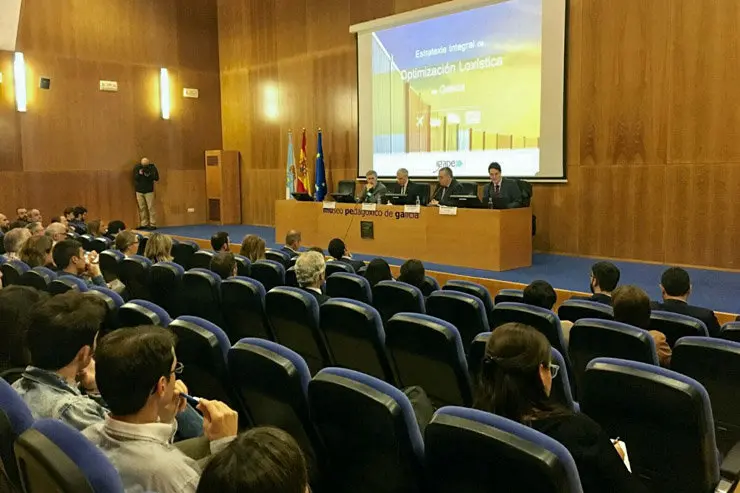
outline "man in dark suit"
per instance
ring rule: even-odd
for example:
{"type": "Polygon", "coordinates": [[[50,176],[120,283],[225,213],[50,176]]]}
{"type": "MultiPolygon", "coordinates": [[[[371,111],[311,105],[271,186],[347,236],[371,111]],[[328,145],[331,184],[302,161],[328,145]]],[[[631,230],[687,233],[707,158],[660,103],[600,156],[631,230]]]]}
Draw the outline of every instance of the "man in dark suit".
{"type": "Polygon", "coordinates": [[[464,193],[464,189],[461,183],[454,179],[452,170],[448,167],[444,167],[439,170],[438,176],[439,184],[429,204],[431,206],[452,206],[454,203],[450,196],[456,195],[460,195],[464,193]]]}
{"type": "Polygon", "coordinates": [[[580,299],[602,303],[608,305],[612,305],[612,292],[616,288],[620,278],[620,272],[617,266],[610,262],[601,261],[592,265],[590,276],[590,289],[593,294],[591,297],[573,297],[576,299],[580,299]]]}
{"type": "Polygon", "coordinates": [[[339,238],[335,238],[330,241],[328,248],[329,255],[335,259],[335,261],[342,262],[353,267],[355,272],[358,272],[360,268],[364,266],[364,262],[352,259],[351,255],[343,241],[339,238]]]}
{"type": "Polygon", "coordinates": [[[297,281],[300,287],[315,298],[320,306],[331,298],[322,292],[321,287],[325,280],[325,261],[323,255],[314,251],[308,251],[300,255],[296,262],[295,269],[297,281]]]}
{"type": "Polygon", "coordinates": [[[409,180],[408,170],[404,168],[400,168],[396,174],[396,183],[389,188],[390,193],[406,195],[406,199],[401,203],[408,204],[415,204],[417,197],[423,205],[426,201],[423,196],[424,190],[422,186],[414,183],[409,180]]]}
{"type": "Polygon", "coordinates": [[[493,209],[502,209],[519,208],[523,206],[522,199],[522,194],[516,181],[508,179],[502,177],[501,167],[499,163],[494,162],[489,165],[488,170],[490,179],[490,183],[484,187],[483,202],[487,207],[490,203],[493,209]]]}
{"type": "Polygon", "coordinates": [[[653,309],[658,310],[671,312],[693,317],[702,321],[706,326],[711,337],[719,337],[720,329],[720,325],[714,312],[709,309],[691,305],[687,302],[691,292],[691,284],[688,272],[681,268],[677,267],[671,267],[662,274],[660,285],[663,303],[653,303],[653,309]]]}
{"type": "Polygon", "coordinates": [[[279,250],[287,254],[288,254],[291,259],[296,257],[300,254],[299,250],[301,245],[301,235],[300,231],[295,230],[291,230],[286,234],[285,241],[285,245],[279,250]]]}

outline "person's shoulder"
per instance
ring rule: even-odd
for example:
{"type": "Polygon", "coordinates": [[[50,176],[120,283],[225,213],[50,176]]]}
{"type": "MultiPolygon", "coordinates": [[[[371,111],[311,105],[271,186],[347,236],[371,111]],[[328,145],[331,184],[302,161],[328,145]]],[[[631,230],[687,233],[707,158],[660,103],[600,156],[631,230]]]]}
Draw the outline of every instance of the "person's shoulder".
{"type": "Polygon", "coordinates": [[[560,436],[579,437],[585,438],[598,436],[602,433],[602,429],[593,419],[582,413],[562,413],[538,420],[536,428],[550,436],[556,437],[560,436]]]}

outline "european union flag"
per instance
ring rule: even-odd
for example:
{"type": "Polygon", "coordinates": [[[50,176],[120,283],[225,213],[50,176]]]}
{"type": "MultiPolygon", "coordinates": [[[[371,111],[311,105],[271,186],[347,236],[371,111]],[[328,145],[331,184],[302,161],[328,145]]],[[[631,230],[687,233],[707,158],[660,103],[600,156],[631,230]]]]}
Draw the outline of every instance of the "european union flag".
{"type": "Polygon", "coordinates": [[[327,189],[325,168],[323,156],[322,133],[320,128],[318,134],[317,152],[315,166],[315,197],[316,201],[323,201],[323,200],[327,193],[327,189]]]}

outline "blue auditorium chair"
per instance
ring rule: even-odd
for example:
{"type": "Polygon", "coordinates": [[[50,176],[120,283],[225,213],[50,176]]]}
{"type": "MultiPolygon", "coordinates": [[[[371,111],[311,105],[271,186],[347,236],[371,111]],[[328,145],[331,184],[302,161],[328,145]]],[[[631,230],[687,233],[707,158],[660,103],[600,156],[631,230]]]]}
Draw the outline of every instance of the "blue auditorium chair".
{"type": "Polygon", "coordinates": [[[92,251],[92,243],[95,238],[90,234],[81,234],[83,235],[79,235],[76,239],[82,244],[83,250],[88,251],[92,251]]]}
{"type": "Polygon", "coordinates": [[[650,330],[655,330],[663,333],[666,337],[667,342],[672,348],[680,337],[696,336],[705,337],[709,336],[707,328],[704,322],[692,317],[680,314],[669,312],[653,310],[651,314],[650,323],[650,330]]]}
{"type": "Polygon", "coordinates": [[[384,324],[393,316],[398,313],[405,312],[425,314],[424,296],[419,288],[403,282],[388,280],[390,281],[381,281],[374,286],[372,292],[373,300],[373,304],[381,315],[384,324]]]}
{"type": "Polygon", "coordinates": [[[274,340],[274,335],[267,319],[265,308],[265,289],[260,282],[250,278],[238,276],[224,280],[221,284],[221,293],[223,316],[225,324],[223,328],[227,334],[232,344],[246,337],[253,337],[274,340]]]}
{"type": "Polygon", "coordinates": [[[410,402],[405,394],[386,382],[352,370],[336,368],[326,368],[319,372],[309,384],[308,394],[311,417],[325,446],[331,470],[330,479],[334,481],[329,490],[338,493],[420,493],[426,490],[422,483],[424,448],[422,436],[410,402]]]}
{"type": "MultiPolygon", "coordinates": [[[[431,293],[440,290],[441,288],[437,279],[429,275],[425,275],[425,277],[422,282],[422,286],[421,288],[423,293],[431,293]]],[[[429,295],[424,294],[427,296],[429,295]]]]}
{"type": "Polygon", "coordinates": [[[174,262],[183,267],[184,271],[196,267],[193,263],[193,255],[200,250],[199,245],[192,241],[181,241],[177,244],[173,244],[171,252],[174,262]]]}
{"type": "Polygon", "coordinates": [[[354,268],[350,265],[344,262],[336,261],[327,261],[326,264],[326,269],[325,274],[327,278],[336,273],[348,273],[355,274],[354,268]]]}
{"type": "Polygon", "coordinates": [[[719,455],[715,442],[714,421],[709,397],[704,387],[695,380],[679,373],[648,364],[609,358],[597,358],[588,364],[580,397],[580,410],[599,423],[609,437],[618,437],[626,443],[633,473],[653,492],[692,493],[714,491],[718,485],[727,487],[716,491],[732,491],[740,473],[740,448],[733,448],[720,466],[719,455]]]}
{"type": "Polygon", "coordinates": [[[227,355],[230,345],[228,338],[221,328],[207,320],[199,317],[185,315],[178,317],[169,326],[177,337],[176,353],[178,362],[183,363],[184,367],[182,375],[182,379],[188,387],[191,395],[224,402],[233,409],[239,412],[241,425],[246,424],[248,415],[235,392],[227,367],[227,355]]]}
{"type": "Polygon", "coordinates": [[[495,328],[508,323],[518,323],[528,325],[533,327],[545,335],[552,346],[556,348],[562,354],[566,354],[566,346],[560,322],[555,313],[547,309],[522,303],[506,302],[496,303],[492,312],[492,326],[495,328]]]}
{"type": "Polygon", "coordinates": [[[120,266],[125,256],[122,252],[115,250],[109,250],[111,249],[100,252],[99,261],[101,272],[107,283],[120,278],[120,266]]]}
{"type": "Polygon", "coordinates": [[[372,304],[372,289],[367,279],[357,274],[345,272],[338,272],[326,278],[326,289],[327,295],[333,298],[340,297],[353,299],[363,303],[372,304]]]}
{"type": "MultiPolygon", "coordinates": [[[[182,281],[182,287],[179,298],[181,313],[206,319],[220,326],[224,325],[221,302],[220,286],[222,281],[219,275],[205,268],[193,268],[183,274],[182,281]]],[[[203,251],[196,252],[194,258],[203,251]]]]}
{"type": "Polygon", "coordinates": [[[285,266],[279,262],[271,260],[259,260],[251,264],[251,277],[256,280],[262,283],[266,291],[270,291],[273,287],[282,286],[285,284],[285,266]]]}
{"type": "Polygon", "coordinates": [[[608,357],[641,362],[653,365],[659,365],[658,357],[654,340],[648,332],[642,329],[626,324],[609,320],[587,318],[578,320],[571,329],[568,349],[573,371],[573,376],[576,382],[576,387],[580,388],[588,363],[592,360],[599,357],[608,357]]]}
{"type": "Polygon", "coordinates": [[[471,343],[477,334],[489,330],[488,317],[483,303],[478,297],[468,293],[445,290],[431,292],[426,301],[426,313],[430,315],[452,323],[459,331],[466,355],[471,343]]]}
{"type": "Polygon", "coordinates": [[[180,264],[173,262],[159,262],[152,266],[150,272],[150,285],[152,301],[166,310],[172,317],[176,317],[183,313],[181,303],[182,281],[185,271],[184,267],[180,264]]]}
{"type": "Polygon", "coordinates": [[[11,259],[0,265],[0,270],[2,273],[2,281],[4,286],[8,286],[20,283],[21,276],[31,268],[28,265],[21,261],[16,259],[11,259]]]}
{"type": "Polygon", "coordinates": [[[215,254],[215,252],[211,250],[199,250],[192,253],[191,260],[191,268],[199,268],[209,270],[210,268],[211,261],[215,254]]]}
{"type": "Polygon", "coordinates": [[[146,300],[131,300],[120,307],[118,311],[118,318],[121,327],[134,327],[142,325],[156,325],[164,327],[169,326],[172,320],[168,313],[161,307],[154,303],[146,300]]]}
{"type": "MultiPolygon", "coordinates": [[[[16,462],[16,458],[13,445],[19,436],[32,426],[34,422],[31,411],[16,391],[4,380],[0,379],[0,458],[6,476],[13,488],[17,491],[22,491],[19,473],[16,462]]],[[[2,478],[0,478],[0,486],[2,486],[2,478]]]]}
{"type": "Polygon", "coordinates": [[[488,317],[493,309],[493,302],[489,291],[483,285],[469,281],[461,280],[453,280],[448,280],[442,289],[446,291],[458,291],[473,295],[479,298],[483,303],[487,315],[488,317]]]}
{"type": "Polygon", "coordinates": [[[294,265],[286,270],[285,275],[285,285],[291,287],[299,287],[297,280],[297,277],[294,265]]]}
{"type": "Polygon", "coordinates": [[[494,304],[496,305],[500,303],[512,303],[510,302],[519,303],[523,303],[523,289],[500,289],[494,299],[494,304]]]}
{"type": "Polygon", "coordinates": [[[697,380],[707,391],[711,402],[715,425],[715,432],[719,449],[725,455],[735,443],[740,442],[740,416],[738,409],[737,388],[740,381],[740,343],[718,339],[699,337],[685,337],[678,340],[673,349],[671,368],[675,371],[697,380]]]}
{"type": "Polygon", "coordinates": [[[103,333],[107,333],[120,327],[120,321],[118,316],[118,312],[121,306],[123,306],[124,302],[123,298],[117,293],[109,288],[98,286],[94,286],[89,289],[87,293],[102,300],[106,307],[106,315],[101,329],[103,333]]]}
{"type": "MultiPolygon", "coordinates": [[[[561,353],[554,348],[551,348],[551,354],[552,362],[560,367],[558,374],[553,380],[551,395],[553,399],[568,408],[575,411],[577,407],[573,399],[570,379],[565,361],[561,353]]],[[[491,335],[491,332],[484,332],[476,336],[471,345],[468,357],[468,369],[474,389],[479,383],[480,373],[485,353],[485,348],[491,335]]]]}
{"type": "Polygon", "coordinates": [[[237,265],[237,276],[247,277],[251,277],[251,264],[250,260],[246,257],[235,253],[234,257],[237,265]]]}
{"type": "Polygon", "coordinates": [[[613,307],[602,303],[586,300],[570,299],[563,302],[558,309],[558,317],[562,320],[574,322],[584,318],[595,319],[613,320],[613,307]]]}
{"type": "Polygon", "coordinates": [[[276,341],[301,355],[306,361],[313,375],[325,366],[330,366],[333,360],[326,344],[324,336],[319,327],[319,308],[318,303],[314,297],[302,289],[284,286],[278,286],[269,291],[265,297],[267,317],[275,335],[276,341]]]}
{"type": "Polygon", "coordinates": [[[15,449],[24,490],[29,493],[43,492],[76,493],[124,493],[124,488],[117,470],[101,451],[77,430],[59,420],[49,419],[42,419],[37,421],[17,439],[15,449]]]}
{"type": "Polygon", "coordinates": [[[57,278],[57,273],[46,267],[35,267],[22,274],[18,283],[16,284],[32,287],[43,291],[47,291],[51,282],[57,278]]]}
{"type": "MultiPolygon", "coordinates": [[[[310,476],[314,478],[318,475],[321,445],[309,414],[308,401],[308,386],[311,379],[311,374],[304,360],[295,352],[279,344],[259,338],[243,338],[228,351],[228,369],[235,389],[244,404],[254,426],[273,426],[288,432],[298,443],[303,451],[309,465],[310,476]]],[[[315,485],[315,479],[310,482],[315,485]]]]}
{"type": "Polygon", "coordinates": [[[720,332],[720,338],[731,341],[740,342],[740,322],[730,322],[723,325],[720,332]]]}
{"type": "MultiPolygon", "coordinates": [[[[469,493],[581,493],[582,489],[575,461],[564,446],[548,436],[520,423],[483,411],[447,405],[437,411],[425,432],[425,464],[426,480],[431,492],[440,493],[462,492],[469,493]]],[[[604,491],[609,491],[609,485],[604,485],[604,491]]]]}
{"type": "Polygon", "coordinates": [[[436,405],[472,405],[472,390],[464,351],[459,333],[452,323],[423,314],[400,313],[395,315],[385,324],[386,336],[386,343],[400,387],[421,386],[436,405]]]}
{"type": "Polygon", "coordinates": [[[395,385],[396,381],[385,345],[385,333],[380,316],[377,310],[368,304],[355,300],[346,298],[331,298],[320,307],[320,326],[336,366],[347,368],[362,372],[395,385]]]}
{"type": "MultiPolygon", "coordinates": [[[[148,236],[146,236],[136,233],[137,237],[139,241],[139,247],[137,253],[138,255],[143,256],[148,242],[148,236]]],[[[174,241],[173,243],[173,248],[174,246],[174,241]]]]}
{"type": "Polygon", "coordinates": [[[50,282],[48,289],[49,293],[53,295],[62,294],[69,291],[87,292],[89,289],[87,284],[81,278],[67,274],[63,274],[50,282]]]}
{"type": "Polygon", "coordinates": [[[99,253],[99,254],[106,250],[110,248],[113,242],[110,238],[104,237],[95,237],[90,243],[90,250],[99,253]]]}
{"type": "Polygon", "coordinates": [[[150,271],[153,263],[145,257],[137,255],[123,259],[119,268],[119,278],[126,287],[127,292],[130,299],[136,299],[151,300],[150,281],[150,271]]]}
{"type": "Polygon", "coordinates": [[[265,259],[273,261],[280,263],[286,270],[290,265],[291,257],[286,253],[278,250],[272,249],[266,249],[265,254],[265,259]]]}

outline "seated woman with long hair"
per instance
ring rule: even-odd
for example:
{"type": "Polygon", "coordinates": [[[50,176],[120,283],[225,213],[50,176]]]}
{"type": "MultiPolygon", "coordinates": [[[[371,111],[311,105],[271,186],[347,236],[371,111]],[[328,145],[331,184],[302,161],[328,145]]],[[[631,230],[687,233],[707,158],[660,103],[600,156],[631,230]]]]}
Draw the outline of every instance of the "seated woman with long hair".
{"type": "Polygon", "coordinates": [[[259,236],[250,234],[244,237],[241,245],[240,254],[241,255],[247,258],[252,262],[265,259],[265,255],[266,245],[264,240],[259,236]]]}
{"type": "Polygon", "coordinates": [[[145,249],[144,256],[154,262],[164,262],[166,261],[171,262],[173,259],[171,252],[173,243],[171,238],[167,235],[159,233],[153,233],[148,240],[145,249]]]}
{"type": "Polygon", "coordinates": [[[368,281],[371,287],[373,287],[381,281],[388,280],[393,280],[389,264],[384,259],[376,258],[370,261],[366,269],[364,276],[368,281]]]}
{"type": "Polygon", "coordinates": [[[545,336],[530,326],[513,323],[509,323],[495,329],[487,343],[474,407],[519,422],[545,434],[558,441],[570,452],[578,469],[584,493],[647,493],[647,489],[628,471],[617,450],[601,427],[587,416],[581,413],[575,413],[550,399],[552,381],[558,370],[551,362],[551,347],[545,336]]]}

